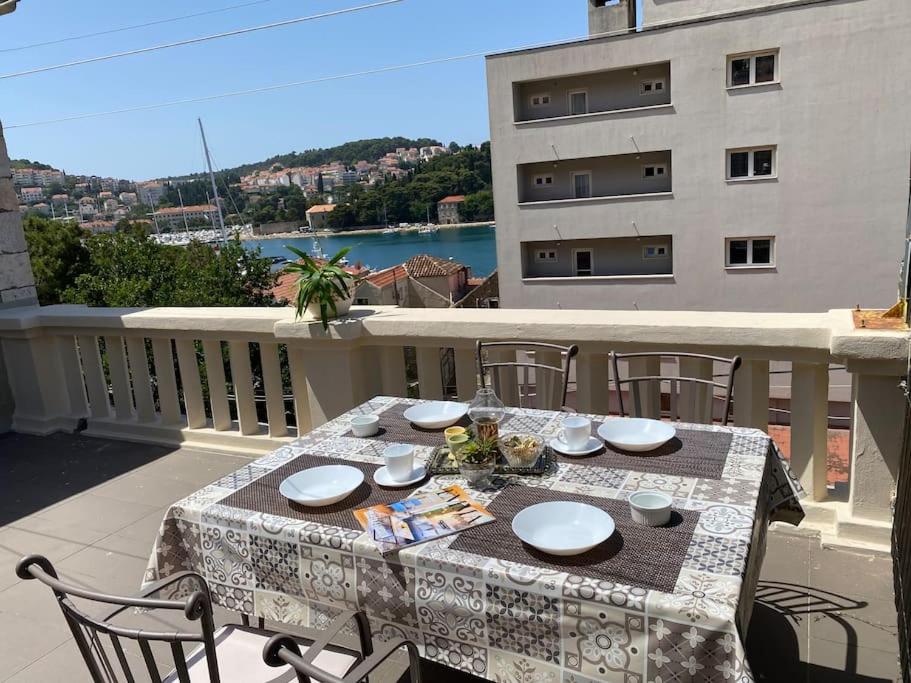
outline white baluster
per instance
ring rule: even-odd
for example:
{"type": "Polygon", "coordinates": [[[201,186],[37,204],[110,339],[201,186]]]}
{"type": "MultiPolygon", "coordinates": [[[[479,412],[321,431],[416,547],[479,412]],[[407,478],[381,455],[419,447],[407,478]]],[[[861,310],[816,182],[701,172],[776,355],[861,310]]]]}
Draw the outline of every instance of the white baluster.
{"type": "Polygon", "coordinates": [[[211,410],[213,418],[213,426],[215,430],[224,431],[231,429],[232,423],[229,406],[221,342],[214,340],[204,340],[203,344],[211,410]]]}
{"type": "Polygon", "coordinates": [[[153,422],[156,417],[148,364],[148,360],[144,338],[131,336],[126,339],[130,371],[135,399],[137,416],[140,422],[153,422]]]}
{"type": "Polygon", "coordinates": [[[206,427],[206,420],[196,350],[194,341],[190,339],[178,339],[175,343],[176,347],[188,427],[192,429],[206,427]]]}
{"type": "Polygon", "coordinates": [[[250,363],[249,346],[248,342],[230,341],[229,346],[229,352],[231,372],[233,383],[241,434],[250,435],[259,433],[259,428],[253,390],[253,379],[250,363]]]}
{"type": "Polygon", "coordinates": [[[734,415],[735,423],[739,426],[756,428],[768,432],[769,398],[769,361],[750,359],[745,360],[735,376],[734,399],[734,415]]]}
{"type": "Polygon", "coordinates": [[[380,363],[382,390],[385,395],[403,397],[407,395],[407,385],[406,368],[403,347],[399,346],[378,347],[380,363]]]}
{"type": "Polygon", "coordinates": [[[164,338],[153,338],[152,343],[154,364],[158,390],[159,411],[162,423],[172,425],[182,422],[175,374],[173,353],[170,339],[164,338]]]}
{"type": "Polygon", "coordinates": [[[288,435],[288,430],[284,407],[283,388],[278,351],[278,344],[262,342],[259,344],[266,398],[266,405],[269,433],[270,437],[282,437],[288,435]]]}
{"type": "Polygon", "coordinates": [[[458,397],[460,401],[469,401],[473,399],[478,389],[478,376],[476,350],[473,348],[455,348],[454,350],[456,373],[456,382],[458,397]]]}
{"type": "Polygon", "coordinates": [[[107,418],[110,414],[110,403],[107,385],[101,361],[97,338],[89,335],[81,335],[77,338],[89,401],[90,414],[92,418],[107,418]]]}
{"type": "Polygon", "coordinates": [[[826,498],[828,402],[828,367],[824,364],[799,363],[792,363],[791,413],[791,468],[800,478],[801,484],[814,500],[820,501],[826,498]]]}
{"type": "Polygon", "coordinates": [[[119,420],[126,420],[133,417],[133,400],[123,340],[121,336],[105,336],[105,349],[113,391],[115,416],[119,420]]]}
{"type": "Polygon", "coordinates": [[[441,372],[440,353],[440,347],[416,347],[419,388],[420,398],[425,399],[438,400],[443,398],[443,392],[441,372]]]}

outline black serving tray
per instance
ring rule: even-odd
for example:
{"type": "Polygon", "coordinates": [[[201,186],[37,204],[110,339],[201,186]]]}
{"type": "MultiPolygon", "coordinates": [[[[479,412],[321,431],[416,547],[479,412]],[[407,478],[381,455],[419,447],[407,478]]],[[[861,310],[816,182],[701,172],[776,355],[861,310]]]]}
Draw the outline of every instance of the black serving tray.
{"type": "MultiPolygon", "coordinates": [[[[532,475],[542,475],[551,469],[554,460],[551,448],[547,444],[535,464],[531,466],[517,467],[511,466],[502,454],[498,453],[498,460],[493,474],[532,475]]],[[[428,470],[431,475],[444,475],[459,474],[458,466],[453,460],[449,458],[450,450],[448,446],[444,445],[436,448],[428,461],[428,470]]]]}

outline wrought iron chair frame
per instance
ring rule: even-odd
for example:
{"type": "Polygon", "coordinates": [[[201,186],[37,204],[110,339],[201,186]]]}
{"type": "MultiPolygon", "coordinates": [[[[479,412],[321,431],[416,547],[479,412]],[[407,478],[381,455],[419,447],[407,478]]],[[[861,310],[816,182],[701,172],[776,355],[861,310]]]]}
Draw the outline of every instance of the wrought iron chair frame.
{"type": "Polygon", "coordinates": [[[388,641],[358,663],[344,676],[340,678],[321,670],[312,663],[316,655],[343,626],[343,622],[335,625],[343,617],[339,617],[331,623],[327,629],[307,652],[302,654],[298,645],[293,637],[283,634],[275,634],[266,644],[263,651],[263,659],[268,665],[277,667],[288,665],[297,673],[297,683],[362,683],[378,667],[402,646],[407,649],[409,660],[409,673],[411,683],[421,683],[420,655],[416,646],[412,641],[400,638],[388,641]]]}
{"type": "MultiPolygon", "coordinates": [[[[16,566],[16,575],[23,580],[37,580],[51,588],[54,594],[94,683],[107,683],[120,680],[99,636],[107,635],[125,680],[132,683],[134,676],[120,641],[121,637],[138,643],[149,676],[153,683],[161,683],[162,677],[150,646],[151,642],[169,642],[177,680],[181,683],[190,683],[190,678],[183,643],[202,643],[204,650],[210,683],[220,683],[215,636],[216,631],[210,591],[203,577],[191,571],[179,572],[146,588],[139,597],[125,597],[88,590],[61,582],[50,560],[40,555],[30,555],[21,559],[16,566]],[[200,622],[200,632],[160,631],[123,627],[109,622],[129,608],[182,611],[188,620],[200,622]],[[193,580],[200,586],[185,599],[163,599],[149,597],[184,580],[193,580]],[[91,617],[74,605],[70,597],[117,606],[100,617],[91,617]]],[[[360,652],[336,646],[332,648],[355,657],[355,667],[374,653],[369,623],[365,614],[358,612],[345,612],[333,622],[335,630],[312,641],[308,646],[310,661],[331,645],[329,641],[350,618],[355,620],[361,648],[360,652]]],[[[254,630],[266,635],[275,634],[264,629],[264,619],[258,619],[259,628],[254,630]]],[[[249,628],[249,617],[243,616],[244,627],[249,628]]],[[[310,639],[298,637],[297,642],[307,643],[310,639]]]]}
{"type": "MultiPolygon", "coordinates": [[[[489,369],[504,368],[525,368],[526,381],[524,386],[528,386],[527,373],[529,368],[539,369],[561,374],[560,410],[572,412],[566,405],[570,372],[572,365],[573,358],[578,355],[579,347],[575,344],[564,346],[543,342],[532,342],[490,341],[478,340],[476,344],[476,359],[480,380],[481,388],[486,388],[486,376],[489,369]],[[561,354],[561,366],[556,366],[539,363],[528,363],[496,361],[485,361],[483,352],[490,349],[528,350],[557,352],[561,354]]],[[[490,384],[495,385],[496,381],[492,375],[490,384]]]]}
{"type": "Polygon", "coordinates": [[[709,387],[710,402],[708,419],[710,423],[714,420],[713,408],[715,396],[714,389],[724,390],[724,407],[721,425],[728,425],[733,399],[733,392],[735,376],[742,363],[740,355],[729,358],[694,353],[672,352],[649,352],[619,353],[612,351],[609,353],[614,384],[616,388],[620,416],[626,416],[623,395],[623,385],[629,385],[633,403],[641,415],[641,406],[640,385],[645,382],[670,382],[671,386],[671,407],[672,419],[676,419],[677,411],[677,385],[686,383],[709,387]],[[727,379],[725,383],[695,377],[675,376],[666,376],[661,374],[660,367],[657,375],[629,376],[622,380],[619,371],[619,361],[634,359],[657,359],[660,365],[662,359],[678,359],[682,358],[722,363],[728,365],[727,379]]]}

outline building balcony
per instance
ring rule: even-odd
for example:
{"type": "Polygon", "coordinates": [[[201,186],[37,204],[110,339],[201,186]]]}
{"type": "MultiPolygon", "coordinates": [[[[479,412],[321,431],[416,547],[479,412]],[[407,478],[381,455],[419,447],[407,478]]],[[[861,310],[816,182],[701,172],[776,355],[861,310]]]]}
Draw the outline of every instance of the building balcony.
{"type": "Polygon", "coordinates": [[[552,206],[561,203],[571,204],[669,197],[672,192],[671,151],[653,151],[639,154],[629,154],[567,159],[522,164],[517,167],[518,201],[521,207],[552,206]]]}
{"type": "Polygon", "coordinates": [[[638,110],[647,110],[671,105],[670,62],[661,62],[550,78],[513,84],[514,112],[516,126],[546,121],[592,117],[621,112],[634,113],[638,110]]]}
{"type": "Polygon", "coordinates": [[[0,435],[5,496],[0,501],[0,593],[0,678],[19,681],[52,680],[63,670],[74,680],[85,679],[78,655],[52,598],[33,582],[17,582],[11,568],[21,554],[47,553],[61,571],[90,586],[128,593],[138,585],[164,511],[170,503],[376,395],[471,398],[477,385],[474,352],[475,339],[532,339],[581,346],[570,395],[577,411],[606,414],[611,410],[607,353],[611,350],[673,350],[744,356],[735,387],[734,423],[769,430],[769,362],[791,363],[791,421],[785,450],[809,497],[803,502],[808,517],[797,532],[773,526],[746,645],[759,681],[888,681],[896,676],[896,616],[891,593],[891,561],[880,553],[890,546],[893,492],[899,467],[906,403],[898,383],[906,374],[909,333],[856,328],[850,311],[792,314],[701,312],[357,308],[324,331],[318,323],[296,322],[291,309],[92,309],[75,305],[0,311],[0,345],[14,404],[10,425],[17,434],[0,435]],[[844,364],[853,377],[851,447],[837,484],[832,484],[826,456],[828,365],[844,364]]]}
{"type": "Polygon", "coordinates": [[[556,281],[567,278],[604,280],[609,279],[622,280],[644,278],[673,278],[673,238],[669,234],[637,238],[572,239],[559,241],[538,241],[522,243],[523,253],[523,281],[556,281]]]}

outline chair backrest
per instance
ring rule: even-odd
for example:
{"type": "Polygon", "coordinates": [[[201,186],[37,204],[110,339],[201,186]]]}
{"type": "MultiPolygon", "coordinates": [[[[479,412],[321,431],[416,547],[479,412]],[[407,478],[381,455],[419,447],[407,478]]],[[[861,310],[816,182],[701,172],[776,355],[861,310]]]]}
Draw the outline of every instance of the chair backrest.
{"type": "Polygon", "coordinates": [[[488,376],[493,389],[505,404],[517,407],[532,407],[542,409],[559,410],[565,407],[568,388],[573,361],[579,350],[577,345],[565,346],[541,342],[490,342],[478,340],[477,345],[477,360],[481,386],[485,389],[488,376]],[[525,360],[518,360],[517,354],[524,354],[525,360]]]}
{"type": "MultiPolygon", "coordinates": [[[[163,680],[150,645],[155,642],[169,643],[178,682],[190,683],[183,643],[200,643],[204,644],[210,682],[216,683],[220,681],[214,641],[214,624],[210,597],[204,581],[193,581],[200,586],[183,600],[124,597],[100,593],[73,586],[60,581],[51,561],[40,555],[31,555],[24,558],[17,564],[16,573],[23,580],[37,579],[52,589],[94,683],[106,683],[138,680],[120,640],[135,641],[138,645],[149,679],[155,683],[159,683],[163,680]],[[131,608],[142,610],[166,610],[183,612],[187,620],[200,622],[199,632],[160,631],[122,627],[111,622],[115,617],[131,608]],[[73,597],[102,607],[106,605],[116,608],[102,617],[90,616],[72,602],[73,597]]],[[[188,575],[198,579],[198,575],[188,575]]]]}
{"type": "Polygon", "coordinates": [[[709,424],[713,423],[716,402],[722,403],[721,421],[723,425],[728,425],[733,396],[734,376],[742,362],[739,356],[728,358],[692,353],[621,353],[610,352],[611,368],[616,389],[620,415],[659,418],[666,411],[672,420],[709,424]],[[662,366],[674,362],[678,368],[678,375],[662,375],[662,366]],[[628,376],[622,377],[620,373],[620,360],[629,362],[628,376]],[[662,397],[666,393],[669,397],[668,411],[662,410],[662,397]]]}

